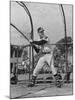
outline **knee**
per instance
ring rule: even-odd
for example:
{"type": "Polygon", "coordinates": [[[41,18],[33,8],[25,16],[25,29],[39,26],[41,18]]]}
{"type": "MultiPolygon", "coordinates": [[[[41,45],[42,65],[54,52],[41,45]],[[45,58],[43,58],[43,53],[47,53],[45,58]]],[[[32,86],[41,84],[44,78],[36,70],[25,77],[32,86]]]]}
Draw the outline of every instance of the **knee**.
{"type": "Polygon", "coordinates": [[[38,60],[41,62],[44,62],[44,57],[42,57],[38,60]]]}

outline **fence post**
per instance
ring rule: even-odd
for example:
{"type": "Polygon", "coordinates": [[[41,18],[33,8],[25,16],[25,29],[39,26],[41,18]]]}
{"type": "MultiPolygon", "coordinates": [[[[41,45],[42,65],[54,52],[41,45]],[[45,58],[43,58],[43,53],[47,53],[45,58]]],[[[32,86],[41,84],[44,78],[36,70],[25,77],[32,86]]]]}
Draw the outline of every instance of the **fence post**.
{"type": "Polygon", "coordinates": [[[31,69],[30,71],[31,67],[31,44],[29,47],[29,82],[31,78],[30,79],[31,73],[31,69]]]}
{"type": "Polygon", "coordinates": [[[17,60],[16,64],[17,62],[16,67],[16,76],[18,80],[18,51],[19,47],[17,45],[17,60]]]}
{"type": "MultiPolygon", "coordinates": [[[[13,69],[12,67],[13,71],[12,71],[15,76],[16,71],[15,73],[15,62],[13,62],[13,69]]],[[[14,50],[12,58],[14,59],[15,57],[15,52],[14,50]]]]}

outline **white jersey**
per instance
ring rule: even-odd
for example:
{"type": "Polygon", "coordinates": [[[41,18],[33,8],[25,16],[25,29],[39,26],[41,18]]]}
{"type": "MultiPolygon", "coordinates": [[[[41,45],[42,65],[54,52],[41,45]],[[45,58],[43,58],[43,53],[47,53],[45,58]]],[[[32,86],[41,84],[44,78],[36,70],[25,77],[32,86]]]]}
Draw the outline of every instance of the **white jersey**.
{"type": "Polygon", "coordinates": [[[39,40],[44,40],[48,42],[46,43],[43,45],[42,45],[40,49],[43,51],[41,52],[51,52],[51,49],[50,42],[47,36],[45,36],[39,40]]]}

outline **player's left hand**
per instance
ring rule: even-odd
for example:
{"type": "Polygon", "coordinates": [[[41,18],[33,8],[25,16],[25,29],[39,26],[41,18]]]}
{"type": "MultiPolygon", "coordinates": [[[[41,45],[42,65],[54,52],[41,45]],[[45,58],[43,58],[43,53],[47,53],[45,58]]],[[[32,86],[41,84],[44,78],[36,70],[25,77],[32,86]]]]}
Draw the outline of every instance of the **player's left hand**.
{"type": "Polygon", "coordinates": [[[32,39],[28,41],[31,43],[34,41],[32,39]]]}

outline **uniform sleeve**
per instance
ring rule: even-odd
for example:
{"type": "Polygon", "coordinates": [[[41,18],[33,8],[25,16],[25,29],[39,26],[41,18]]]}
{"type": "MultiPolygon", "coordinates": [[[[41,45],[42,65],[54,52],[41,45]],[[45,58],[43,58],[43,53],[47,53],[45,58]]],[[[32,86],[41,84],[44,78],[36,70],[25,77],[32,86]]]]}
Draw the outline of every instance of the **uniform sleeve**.
{"type": "Polygon", "coordinates": [[[33,46],[33,47],[37,54],[38,52],[39,54],[40,49],[38,48],[34,45],[33,46]]]}
{"type": "Polygon", "coordinates": [[[39,45],[43,45],[48,42],[48,38],[47,37],[43,39],[42,39],[39,41],[33,41],[33,44],[39,45]]]}

